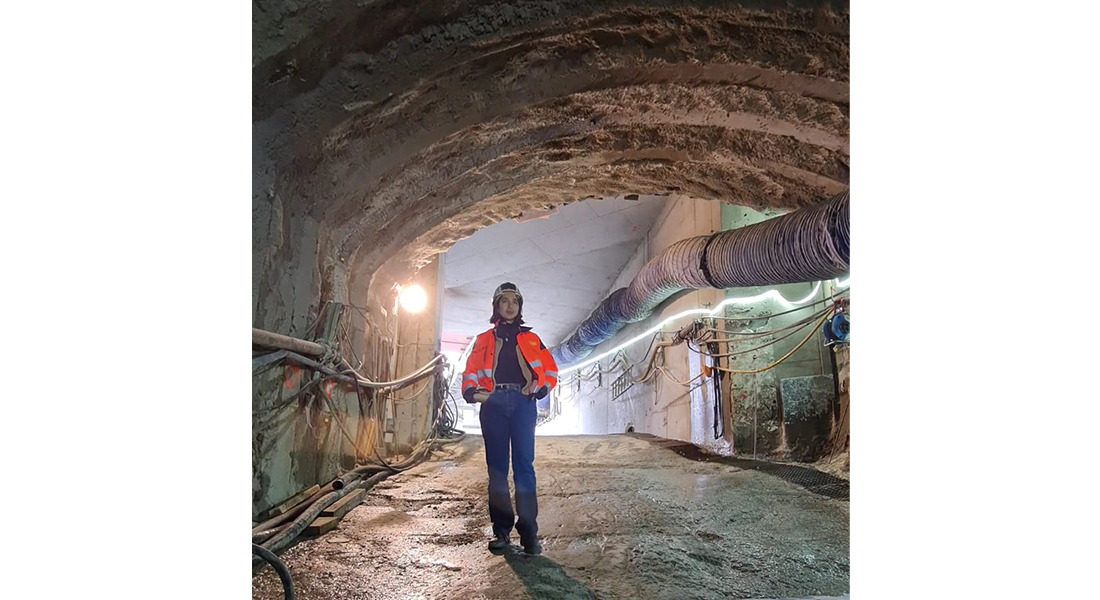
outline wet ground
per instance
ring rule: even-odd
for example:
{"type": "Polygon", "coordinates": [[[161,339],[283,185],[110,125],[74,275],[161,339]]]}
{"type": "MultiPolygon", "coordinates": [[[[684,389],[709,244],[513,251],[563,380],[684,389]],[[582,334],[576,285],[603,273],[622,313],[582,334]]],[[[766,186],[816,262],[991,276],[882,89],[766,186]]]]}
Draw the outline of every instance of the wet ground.
{"type": "MultiPolygon", "coordinates": [[[[299,599],[515,599],[648,598],[673,599],[796,598],[845,595],[849,588],[848,501],[774,474],[684,452],[683,443],[630,435],[535,438],[543,556],[526,556],[515,549],[499,557],[485,550],[491,532],[486,501],[487,478],[481,437],[471,436],[436,453],[433,460],[381,483],[331,532],[315,539],[302,541],[281,555],[292,575],[299,599]]],[[[253,578],[253,599],[282,598],[278,577],[269,568],[253,578]]]]}

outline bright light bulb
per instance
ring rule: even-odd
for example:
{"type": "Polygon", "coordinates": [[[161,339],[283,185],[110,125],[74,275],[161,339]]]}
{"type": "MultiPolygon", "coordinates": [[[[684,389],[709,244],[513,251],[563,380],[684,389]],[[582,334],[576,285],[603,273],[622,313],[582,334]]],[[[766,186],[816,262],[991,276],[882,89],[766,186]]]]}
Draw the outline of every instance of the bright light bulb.
{"type": "Polygon", "coordinates": [[[407,287],[403,287],[400,292],[400,304],[407,312],[416,313],[423,311],[427,304],[427,297],[423,288],[418,285],[412,285],[407,287]]]}

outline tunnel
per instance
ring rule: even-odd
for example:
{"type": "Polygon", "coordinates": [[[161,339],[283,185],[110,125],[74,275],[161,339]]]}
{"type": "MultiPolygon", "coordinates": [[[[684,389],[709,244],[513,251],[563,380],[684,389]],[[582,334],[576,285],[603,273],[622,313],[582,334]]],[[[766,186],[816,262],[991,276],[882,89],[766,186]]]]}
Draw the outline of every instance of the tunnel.
{"type": "Polygon", "coordinates": [[[848,595],[849,147],[849,13],[846,1],[477,1],[447,0],[282,2],[254,1],[252,38],[253,598],[347,598],[834,598],[848,595]],[[490,328],[495,289],[506,281],[521,290],[523,316],[557,364],[552,389],[537,400],[534,461],[542,553],[491,553],[483,405],[463,397],[475,339],[490,328]]]}

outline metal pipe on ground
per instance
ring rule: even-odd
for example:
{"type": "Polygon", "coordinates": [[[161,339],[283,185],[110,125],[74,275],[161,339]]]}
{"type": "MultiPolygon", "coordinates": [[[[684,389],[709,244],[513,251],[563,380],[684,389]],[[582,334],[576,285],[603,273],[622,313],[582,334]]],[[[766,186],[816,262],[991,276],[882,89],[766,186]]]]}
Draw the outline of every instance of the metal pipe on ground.
{"type": "MultiPolygon", "coordinates": [[[[261,545],[266,549],[274,553],[281,551],[287,547],[304,531],[306,527],[316,519],[323,510],[355,489],[361,489],[368,490],[379,482],[393,474],[393,471],[383,471],[353,485],[347,486],[337,491],[330,491],[319,499],[281,531],[261,545]]],[[[252,568],[254,574],[266,564],[262,559],[254,558],[252,568]]]]}
{"type": "Polygon", "coordinates": [[[306,511],[321,498],[332,492],[341,490],[346,486],[336,487],[334,482],[314,494],[283,515],[271,519],[253,528],[252,543],[262,544],[286,529],[289,523],[306,511]]]}

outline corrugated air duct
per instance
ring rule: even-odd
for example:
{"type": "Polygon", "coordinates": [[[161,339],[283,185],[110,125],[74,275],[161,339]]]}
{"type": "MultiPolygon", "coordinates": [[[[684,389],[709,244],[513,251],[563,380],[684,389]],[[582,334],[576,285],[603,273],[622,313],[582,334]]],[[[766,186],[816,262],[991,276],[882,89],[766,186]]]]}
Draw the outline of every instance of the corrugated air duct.
{"type": "Polygon", "coordinates": [[[850,234],[849,229],[849,191],[845,191],[830,200],[747,227],[682,240],[672,245],[646,264],[628,286],[617,290],[604,300],[570,337],[551,350],[558,367],[565,367],[586,357],[596,345],[610,338],[627,324],[645,319],[664,301],[676,293],[686,289],[768,286],[830,279],[846,274],[849,269],[850,234]]]}

